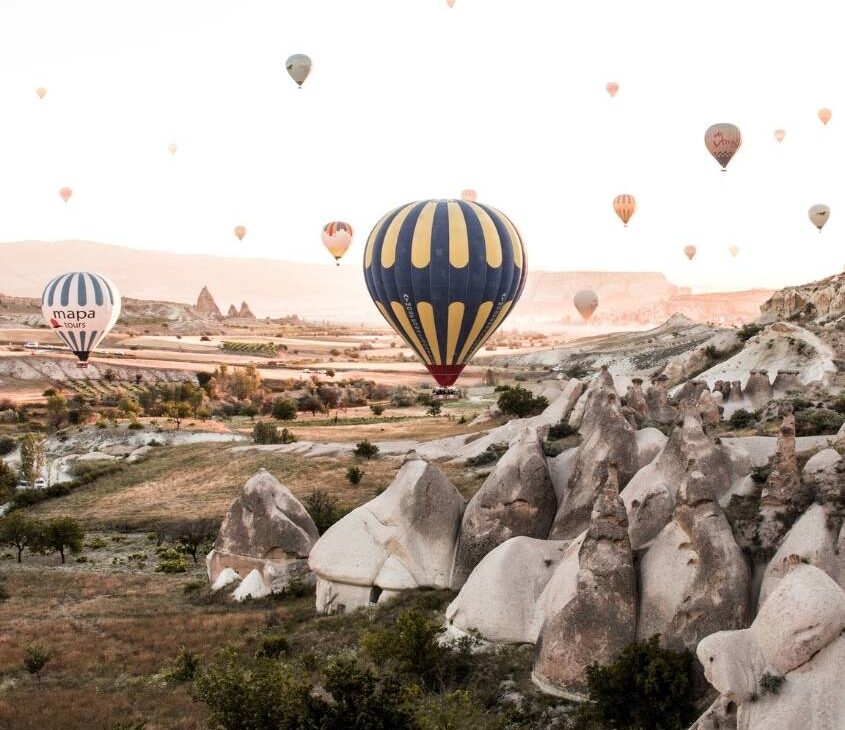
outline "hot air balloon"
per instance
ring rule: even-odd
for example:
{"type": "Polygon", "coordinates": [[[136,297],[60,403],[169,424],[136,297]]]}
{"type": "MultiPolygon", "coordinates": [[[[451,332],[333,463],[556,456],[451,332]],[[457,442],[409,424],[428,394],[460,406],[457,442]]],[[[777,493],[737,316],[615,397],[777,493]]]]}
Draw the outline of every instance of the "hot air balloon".
{"type": "Polygon", "coordinates": [[[774,133],[775,138],[778,142],[782,142],[784,140],[786,132],[782,129],[777,129],[774,133]]]}
{"type": "Polygon", "coordinates": [[[455,382],[468,361],[502,323],[521,295],[526,279],[526,264],[523,243],[513,223],[501,212],[486,205],[465,201],[440,199],[414,202],[390,211],[371,231],[364,254],[364,276],[369,293],[384,318],[416,354],[441,386],[450,386],[455,382]]]}
{"type": "Polygon", "coordinates": [[[461,192],[461,197],[464,201],[473,202],[477,202],[477,192],[473,189],[466,189],[461,192]]]}
{"type": "Polygon", "coordinates": [[[827,125],[830,120],[832,116],[832,111],[828,108],[823,108],[818,111],[818,116],[824,125],[827,125]]]}
{"type": "Polygon", "coordinates": [[[454,7],[455,3],[455,0],[446,0],[447,4],[450,8],[454,7]]]}
{"type": "Polygon", "coordinates": [[[170,143],[168,146],[168,150],[171,155],[175,155],[178,149],[178,145],[175,143],[170,143]]]}
{"type": "Polygon", "coordinates": [[[695,257],[697,250],[695,246],[692,245],[688,245],[683,248],[685,254],[690,261],[695,257]]]}
{"type": "Polygon", "coordinates": [[[121,309],[120,293],[114,284],[101,274],[83,272],[69,272],[56,277],[47,284],[42,295],[42,314],[49,326],[62,340],[80,361],[79,366],[86,367],[88,358],[113,327],[119,317],[121,309]]]}
{"type": "Polygon", "coordinates": [[[808,216],[811,222],[817,227],[820,232],[829,219],[831,211],[827,205],[821,204],[816,204],[811,207],[808,212],[808,216]]]}
{"type": "Polygon", "coordinates": [[[246,234],[246,229],[243,225],[239,225],[234,227],[234,233],[237,238],[241,242],[246,234]]]}
{"type": "Polygon", "coordinates": [[[301,54],[294,54],[287,59],[286,64],[287,71],[293,80],[297,83],[300,88],[308,76],[310,72],[312,64],[311,60],[307,55],[301,54]]]}
{"type": "Polygon", "coordinates": [[[68,187],[62,187],[59,191],[59,195],[66,204],[71,197],[73,193],[72,189],[68,187]]]}
{"type": "Polygon", "coordinates": [[[584,320],[588,321],[598,307],[599,300],[597,294],[591,290],[581,290],[576,293],[573,299],[574,305],[584,320]]]}
{"type": "Polygon", "coordinates": [[[325,225],[322,230],[321,235],[323,244],[335,259],[338,266],[341,259],[349,248],[352,242],[354,232],[350,224],[340,221],[334,221],[325,225]]]}
{"type": "Polygon", "coordinates": [[[43,99],[47,93],[47,89],[43,87],[39,87],[36,89],[36,93],[39,99],[43,99]]]}
{"type": "Polygon", "coordinates": [[[734,155],[741,145],[742,140],[739,128],[732,124],[726,123],[720,123],[709,126],[704,137],[705,145],[710,153],[721,166],[724,171],[734,155]]]}
{"type": "Polygon", "coordinates": [[[613,201],[613,209],[622,222],[627,227],[628,222],[636,210],[636,202],[634,196],[627,194],[622,194],[615,197],[613,201]]]}
{"type": "Polygon", "coordinates": [[[618,82],[612,82],[607,82],[606,89],[607,93],[612,97],[615,97],[618,92],[620,87],[618,82]]]}
{"type": "Polygon", "coordinates": [[[735,258],[739,252],[739,247],[736,245],[730,245],[729,247],[729,251],[731,255],[731,256],[735,258]]]}

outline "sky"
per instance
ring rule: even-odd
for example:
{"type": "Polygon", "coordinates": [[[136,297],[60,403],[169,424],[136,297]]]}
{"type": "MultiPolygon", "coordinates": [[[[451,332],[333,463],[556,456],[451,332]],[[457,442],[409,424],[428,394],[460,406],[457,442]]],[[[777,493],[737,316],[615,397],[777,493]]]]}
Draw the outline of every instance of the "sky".
{"type": "Polygon", "coordinates": [[[511,217],[523,234],[530,269],[662,271],[676,284],[712,291],[797,284],[841,271],[845,260],[845,53],[836,1],[714,3],[676,0],[562,2],[558,0],[456,0],[453,9],[443,0],[59,0],[4,0],[0,5],[0,241],[82,239],[164,251],[326,262],[319,231],[328,220],[346,220],[356,228],[356,241],[343,264],[358,266],[368,232],[387,210],[415,199],[456,197],[467,187],[511,217]],[[728,121],[741,127],[744,143],[724,174],[704,148],[703,133],[711,123],[728,121]],[[306,53],[314,60],[311,75],[300,91],[283,66],[292,53],[306,53]],[[639,209],[626,230],[612,212],[611,201],[619,192],[636,195],[639,209]],[[820,235],[807,219],[807,209],[814,203],[828,203],[833,215],[820,235]],[[826,128],[816,115],[823,105],[834,111],[826,128]],[[622,86],[613,100],[604,89],[612,79],[622,86]],[[699,248],[692,263],[681,252],[687,243],[699,248]],[[63,185],[75,191],[66,205],[57,193],[63,185]],[[232,234],[236,224],[248,228],[242,244],[232,234]],[[777,145],[773,132],[784,127],[786,140],[777,145]],[[731,244],[741,247],[736,260],[727,251],[731,244]]]}

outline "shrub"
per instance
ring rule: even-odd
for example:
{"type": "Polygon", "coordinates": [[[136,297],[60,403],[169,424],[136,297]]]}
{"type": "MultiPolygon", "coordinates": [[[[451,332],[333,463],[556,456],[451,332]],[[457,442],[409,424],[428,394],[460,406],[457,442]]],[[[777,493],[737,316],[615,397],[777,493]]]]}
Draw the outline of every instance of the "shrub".
{"type": "Polygon", "coordinates": [[[582,363],[575,363],[567,368],[563,371],[566,377],[570,379],[581,379],[587,377],[591,371],[582,363]]]}
{"type": "Polygon", "coordinates": [[[508,449],[508,444],[489,444],[486,449],[477,455],[466,459],[465,465],[471,467],[476,467],[485,465],[496,462],[508,449]]]}
{"type": "Polygon", "coordinates": [[[379,452],[379,447],[366,439],[357,443],[354,452],[355,456],[368,459],[369,460],[374,457],[376,457],[379,452]]]}
{"type": "Polygon", "coordinates": [[[15,440],[8,436],[0,437],[0,456],[4,456],[10,453],[15,450],[16,446],[15,440]]]}
{"type": "Polygon", "coordinates": [[[800,411],[795,414],[796,430],[796,435],[801,436],[835,434],[839,429],[845,420],[845,416],[833,410],[825,408],[813,408],[800,411]]]}
{"type": "Polygon", "coordinates": [[[42,646],[36,644],[32,644],[26,647],[23,662],[23,668],[32,675],[35,675],[40,683],[41,678],[41,673],[51,658],[51,652],[42,646]]]}
{"type": "MultiPolygon", "coordinates": [[[[838,413],[845,415],[845,395],[840,395],[830,406],[830,408],[838,413]]],[[[0,448],[0,454],[3,454],[2,448],[0,448]]],[[[0,439],[0,444],[2,444],[2,439],[0,439]]]]}
{"type": "Polygon", "coordinates": [[[498,407],[503,413],[521,418],[539,413],[545,409],[548,405],[548,400],[542,396],[535,397],[527,389],[517,386],[501,393],[498,400],[498,407]]]}
{"type": "Polygon", "coordinates": [[[690,651],[677,652],[660,647],[658,635],[649,639],[629,644],[616,660],[604,666],[594,664],[587,668],[588,691],[590,702],[579,706],[580,719],[584,728],[614,728],[618,730],[641,730],[645,728],[659,728],[663,730],[682,730],[690,725],[697,715],[693,700],[693,659],[690,651]]]}
{"type": "Polygon", "coordinates": [[[757,423],[756,416],[744,409],[740,408],[733,413],[728,421],[732,429],[744,429],[752,427],[757,423]]]}
{"type": "Polygon", "coordinates": [[[281,597],[301,598],[307,595],[311,592],[311,587],[307,584],[299,577],[292,577],[278,595],[281,597]]]}
{"type": "Polygon", "coordinates": [[[751,473],[751,478],[755,484],[764,484],[767,480],[771,472],[772,466],[767,464],[762,466],[752,468],[751,473]]]}
{"type": "Polygon", "coordinates": [[[270,659],[274,659],[288,652],[289,643],[286,635],[282,633],[272,633],[261,637],[255,653],[255,657],[264,657],[270,659]]]}
{"type": "Polygon", "coordinates": [[[143,425],[138,421],[134,420],[128,424],[127,428],[130,430],[139,430],[143,429],[143,425]]]}
{"type": "Polygon", "coordinates": [[[440,416],[442,408],[440,401],[432,401],[428,408],[427,413],[432,416],[440,416]]]}
{"type": "Polygon", "coordinates": [[[752,323],[747,323],[740,327],[736,334],[740,341],[744,343],[763,330],[763,326],[752,323]]]}
{"type": "Polygon", "coordinates": [[[344,513],[340,508],[338,500],[326,492],[319,490],[315,490],[302,500],[303,505],[311,516],[318,530],[321,535],[333,524],[341,518],[344,513]]]}
{"type": "Polygon", "coordinates": [[[545,456],[551,458],[555,457],[561,454],[563,450],[561,447],[556,444],[545,441],[542,445],[543,451],[545,456]]]}
{"type": "Polygon", "coordinates": [[[384,405],[378,404],[373,404],[369,406],[371,411],[376,417],[382,415],[385,409],[384,405]]]}
{"type": "Polygon", "coordinates": [[[161,546],[155,549],[159,559],[159,561],[154,571],[167,574],[182,573],[186,572],[188,566],[185,554],[180,550],[171,546],[161,546]]]}
{"type": "Polygon", "coordinates": [[[766,671],[759,680],[760,695],[770,694],[773,695],[778,695],[785,680],[784,676],[772,674],[766,671]]]}
{"type": "Polygon", "coordinates": [[[272,416],[277,420],[287,421],[295,419],[297,414],[297,405],[292,399],[284,397],[274,399],[271,411],[272,416]]]}
{"type": "Polygon", "coordinates": [[[199,668],[200,664],[199,657],[193,652],[181,644],[179,652],[176,657],[172,668],[168,674],[170,680],[180,682],[187,682],[193,680],[199,668]]]}
{"type": "Polygon", "coordinates": [[[548,440],[565,438],[567,437],[578,434],[578,429],[570,424],[568,421],[561,421],[550,427],[548,435],[548,440]]]}
{"type": "Polygon", "coordinates": [[[346,478],[349,483],[356,486],[360,483],[364,475],[364,473],[359,467],[355,466],[350,466],[346,472],[346,478]]]}

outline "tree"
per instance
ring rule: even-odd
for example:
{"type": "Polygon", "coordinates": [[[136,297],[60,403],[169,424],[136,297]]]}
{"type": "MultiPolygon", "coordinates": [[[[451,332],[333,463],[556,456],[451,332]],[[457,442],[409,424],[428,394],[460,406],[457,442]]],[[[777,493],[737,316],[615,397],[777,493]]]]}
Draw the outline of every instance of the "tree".
{"type": "Polygon", "coordinates": [[[350,466],[347,470],[346,474],[346,478],[348,482],[354,486],[357,486],[361,481],[364,475],[364,473],[359,467],[355,466],[350,466]]]}
{"type": "Polygon", "coordinates": [[[327,410],[338,407],[341,397],[341,393],[338,388],[331,386],[322,385],[318,386],[316,394],[322,404],[324,409],[327,410]]]}
{"type": "Polygon", "coordinates": [[[215,520],[207,519],[199,519],[195,520],[184,520],[173,524],[165,530],[167,536],[181,547],[184,553],[191,555],[194,562],[198,562],[197,555],[198,549],[205,543],[213,539],[219,529],[219,525],[215,520]]]}
{"type": "Polygon", "coordinates": [[[5,501],[8,497],[9,493],[15,488],[17,480],[14,470],[2,459],[0,459],[0,501],[5,501]]]}
{"type": "Polygon", "coordinates": [[[27,433],[21,441],[20,452],[20,472],[22,477],[32,485],[36,478],[42,474],[45,466],[45,455],[43,438],[39,435],[34,433],[27,433]]]}
{"type": "Polygon", "coordinates": [[[733,412],[729,420],[730,426],[735,429],[744,429],[753,427],[756,424],[757,420],[755,415],[744,409],[740,408],[733,412]]]}
{"type": "Polygon", "coordinates": [[[164,405],[164,412],[166,416],[176,424],[177,431],[180,429],[182,420],[190,416],[192,411],[190,404],[185,402],[167,401],[164,405]]]}
{"type": "Polygon", "coordinates": [[[248,416],[252,421],[258,413],[258,409],[254,403],[248,400],[242,407],[242,411],[243,415],[248,416]]]}
{"type": "Polygon", "coordinates": [[[296,403],[292,399],[285,397],[278,397],[273,402],[271,412],[273,417],[277,420],[287,421],[296,419],[297,411],[296,403]]]}
{"type": "Polygon", "coordinates": [[[0,439],[0,456],[8,455],[15,450],[16,446],[15,440],[13,438],[6,436],[2,436],[0,439]]]}
{"type": "Polygon", "coordinates": [[[128,396],[122,396],[118,402],[118,407],[124,414],[128,418],[136,417],[140,414],[142,410],[141,406],[137,400],[128,396]]]}
{"type": "Polygon", "coordinates": [[[17,509],[0,518],[0,544],[12,546],[17,549],[17,562],[21,563],[23,550],[28,547],[33,548],[40,546],[42,541],[42,525],[28,517],[22,512],[17,509]]]}
{"type": "Polygon", "coordinates": [[[56,394],[48,397],[46,409],[48,421],[55,429],[59,429],[68,420],[68,411],[66,399],[60,395],[56,394]]]}
{"type": "Polygon", "coordinates": [[[371,411],[376,417],[382,415],[385,409],[384,405],[378,404],[373,404],[369,406],[371,411]]]}
{"type": "Polygon", "coordinates": [[[355,456],[361,457],[369,460],[374,457],[379,453],[379,448],[376,444],[372,444],[369,440],[365,439],[356,444],[354,451],[355,456]]]}
{"type": "Polygon", "coordinates": [[[74,519],[70,517],[60,517],[48,521],[44,528],[41,549],[60,553],[62,565],[65,563],[65,550],[75,554],[82,550],[85,533],[80,524],[74,519]]]}
{"type": "Polygon", "coordinates": [[[306,412],[311,412],[313,417],[318,412],[323,412],[323,403],[317,395],[313,394],[307,394],[300,397],[298,401],[298,407],[300,411],[306,412]]]}
{"type": "Polygon", "coordinates": [[[41,678],[41,673],[51,657],[51,652],[42,646],[33,644],[26,647],[23,663],[24,669],[31,674],[36,676],[40,683],[41,678]]]}
{"type": "Polygon", "coordinates": [[[536,414],[545,409],[548,405],[548,400],[542,396],[535,397],[526,389],[518,386],[506,390],[501,393],[498,400],[498,407],[503,413],[521,418],[536,414]]]}
{"type": "Polygon", "coordinates": [[[428,414],[432,416],[440,416],[442,408],[440,401],[432,400],[428,408],[428,414]]]}
{"type": "Polygon", "coordinates": [[[344,513],[340,508],[338,501],[335,497],[321,490],[315,490],[302,500],[303,505],[313,520],[318,530],[321,535],[330,527],[342,517],[344,513]]]}

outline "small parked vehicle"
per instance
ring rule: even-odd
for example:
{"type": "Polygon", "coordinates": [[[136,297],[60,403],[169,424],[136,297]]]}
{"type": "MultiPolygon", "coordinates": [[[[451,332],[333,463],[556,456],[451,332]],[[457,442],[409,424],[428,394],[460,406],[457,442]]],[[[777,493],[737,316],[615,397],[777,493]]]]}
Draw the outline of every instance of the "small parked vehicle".
{"type": "Polygon", "coordinates": [[[30,342],[25,343],[24,348],[34,350],[39,348],[39,343],[34,341],[30,341],[30,342]]]}

